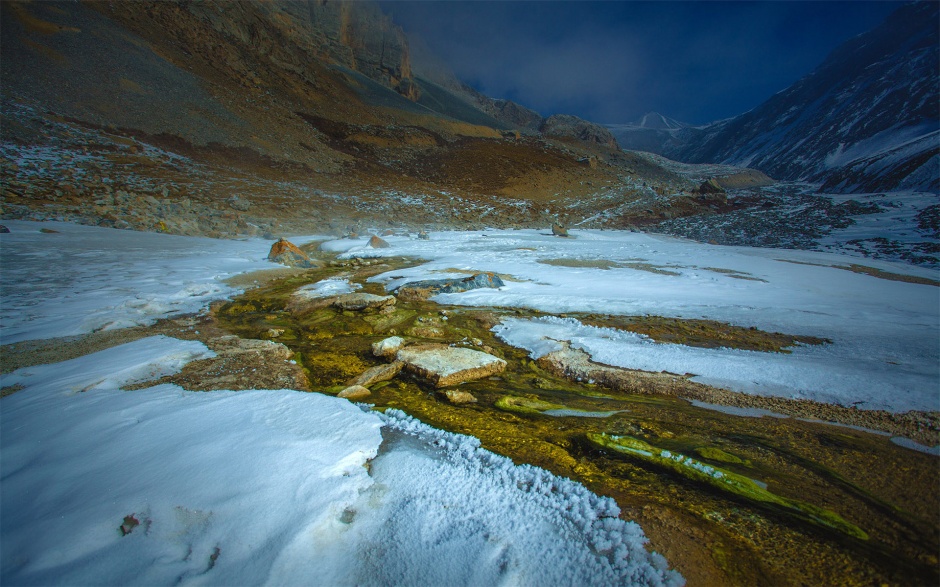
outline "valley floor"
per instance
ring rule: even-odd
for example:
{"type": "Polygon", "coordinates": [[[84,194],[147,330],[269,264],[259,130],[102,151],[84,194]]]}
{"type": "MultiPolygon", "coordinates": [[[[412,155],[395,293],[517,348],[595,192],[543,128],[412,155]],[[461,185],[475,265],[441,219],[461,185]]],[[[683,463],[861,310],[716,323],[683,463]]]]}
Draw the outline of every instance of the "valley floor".
{"type": "MultiPolygon", "coordinates": [[[[481,448],[477,439],[434,429],[395,409],[372,413],[338,398],[283,389],[193,392],[156,380],[217,353],[205,344],[214,325],[195,319],[176,329],[146,330],[157,319],[199,312],[214,300],[235,296],[245,284],[235,276],[277,267],[265,260],[270,240],[223,241],[54,223],[10,222],[0,241],[3,275],[0,326],[3,360],[0,441],[2,452],[2,583],[18,584],[82,583],[285,584],[680,584],[677,563],[647,551],[640,526],[620,519],[617,502],[544,470],[514,463],[481,448]],[[109,337],[114,340],[75,351],[76,346],[109,337]]],[[[350,267],[404,256],[424,261],[411,267],[376,272],[368,281],[389,291],[410,281],[489,272],[504,276],[505,286],[433,297],[442,306],[519,310],[492,329],[499,339],[537,359],[566,348],[587,353],[594,364],[658,373],[768,404],[742,402],[749,410],[701,404],[741,419],[762,415],[753,408],[787,400],[817,407],[814,417],[828,419],[827,405],[849,423],[882,430],[927,471],[940,451],[940,290],[937,271],[893,262],[854,259],[835,253],[706,245],[655,235],[610,231],[573,231],[570,239],[531,229],[432,233],[427,241],[407,235],[387,236],[390,248],[372,249],[364,239],[305,238],[350,267]],[[616,326],[618,315],[704,321],[817,341],[790,344],[783,353],[668,342],[616,326]]],[[[287,354],[278,359],[284,373],[296,368],[287,354]]],[[[936,573],[937,558],[918,562],[936,573]]],[[[850,510],[837,512],[861,526],[850,510]]]]}

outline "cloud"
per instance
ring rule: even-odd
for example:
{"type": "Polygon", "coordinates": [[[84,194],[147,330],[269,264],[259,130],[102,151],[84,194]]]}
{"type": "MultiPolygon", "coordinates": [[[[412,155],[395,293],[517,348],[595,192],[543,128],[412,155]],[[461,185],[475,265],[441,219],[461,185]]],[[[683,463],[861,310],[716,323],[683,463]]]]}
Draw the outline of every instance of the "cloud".
{"type": "Polygon", "coordinates": [[[381,5],[408,33],[418,33],[459,78],[492,97],[512,99],[545,115],[564,112],[601,122],[622,122],[636,118],[653,109],[687,122],[700,123],[734,115],[750,109],[810,71],[842,40],[871,28],[898,5],[894,3],[755,2],[385,2],[381,5]]]}

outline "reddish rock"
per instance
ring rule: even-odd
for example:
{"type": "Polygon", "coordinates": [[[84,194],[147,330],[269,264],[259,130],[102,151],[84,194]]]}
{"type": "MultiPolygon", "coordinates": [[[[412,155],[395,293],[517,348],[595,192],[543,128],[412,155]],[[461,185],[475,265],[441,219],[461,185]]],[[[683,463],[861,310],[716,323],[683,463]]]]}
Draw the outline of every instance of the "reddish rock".
{"type": "Polygon", "coordinates": [[[305,253],[295,245],[282,238],[272,245],[268,256],[268,260],[291,267],[308,268],[314,268],[319,265],[314,261],[305,253]]]}
{"type": "Polygon", "coordinates": [[[373,234],[369,241],[369,247],[374,248],[389,248],[390,244],[381,238],[373,234]]]}

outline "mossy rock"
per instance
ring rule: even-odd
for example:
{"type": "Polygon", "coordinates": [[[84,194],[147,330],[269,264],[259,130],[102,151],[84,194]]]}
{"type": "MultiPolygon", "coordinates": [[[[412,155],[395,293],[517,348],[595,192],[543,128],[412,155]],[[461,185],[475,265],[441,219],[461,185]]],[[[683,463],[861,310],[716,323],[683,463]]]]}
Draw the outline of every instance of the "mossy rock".
{"type": "Polygon", "coordinates": [[[750,461],[746,461],[736,456],[726,452],[719,448],[715,447],[700,447],[694,451],[701,457],[709,460],[733,464],[750,465],[750,461]]]}
{"type": "Polygon", "coordinates": [[[867,540],[869,535],[834,512],[807,503],[778,496],[763,488],[751,479],[724,469],[707,465],[684,455],[655,447],[641,440],[627,436],[617,436],[601,433],[588,433],[587,438],[596,445],[668,470],[695,481],[701,482],[752,501],[781,507],[795,514],[803,520],[837,530],[858,539],[867,540]]]}
{"type": "Polygon", "coordinates": [[[552,403],[541,400],[527,398],[515,396],[503,396],[496,401],[495,406],[501,410],[526,414],[534,414],[539,415],[548,410],[567,409],[564,405],[552,403]]]}

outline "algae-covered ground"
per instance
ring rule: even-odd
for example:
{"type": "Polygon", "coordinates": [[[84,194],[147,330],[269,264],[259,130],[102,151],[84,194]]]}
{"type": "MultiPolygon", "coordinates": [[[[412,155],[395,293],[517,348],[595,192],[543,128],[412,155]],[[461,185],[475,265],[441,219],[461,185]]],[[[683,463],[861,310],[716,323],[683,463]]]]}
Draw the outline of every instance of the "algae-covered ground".
{"type": "MultiPolygon", "coordinates": [[[[343,276],[369,293],[386,294],[381,285],[366,282],[367,277],[416,263],[399,257],[370,263],[340,262],[270,282],[215,309],[221,326],[245,338],[271,338],[290,347],[303,367],[314,391],[335,394],[366,369],[384,362],[372,355],[371,344],[394,334],[415,342],[442,342],[484,350],[509,362],[503,374],[459,386],[477,398],[475,403],[453,405],[439,389],[407,375],[373,385],[367,402],[379,409],[395,407],[435,427],[477,437],[487,449],[579,481],[597,493],[615,498],[625,518],[639,521],[652,543],[693,584],[938,584],[939,508],[934,496],[938,481],[936,457],[899,447],[881,435],[792,418],[741,417],[696,407],[682,398],[684,389],[705,387],[678,376],[651,374],[669,394],[639,394],[560,376],[543,361],[532,361],[524,350],[505,345],[490,331],[502,318],[535,316],[533,311],[439,305],[429,301],[398,300],[392,311],[346,311],[327,306],[297,314],[287,310],[289,297],[298,287],[330,277],[343,276]],[[652,449],[649,453],[677,455],[701,467],[677,467],[627,453],[597,440],[627,437],[652,449]],[[749,490],[730,491],[702,477],[702,468],[721,472],[749,490]]],[[[590,316],[585,321],[639,331],[661,342],[733,347],[772,352],[796,343],[826,343],[705,321],[590,316]]]]}

